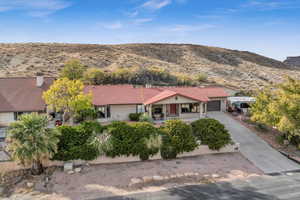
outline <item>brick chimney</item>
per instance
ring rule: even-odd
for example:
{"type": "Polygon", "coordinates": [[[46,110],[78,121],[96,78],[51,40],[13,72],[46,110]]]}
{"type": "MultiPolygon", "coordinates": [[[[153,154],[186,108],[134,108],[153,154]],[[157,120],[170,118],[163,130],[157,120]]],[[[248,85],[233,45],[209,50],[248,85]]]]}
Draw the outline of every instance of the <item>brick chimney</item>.
{"type": "Polygon", "coordinates": [[[43,74],[39,72],[40,73],[36,73],[36,86],[38,87],[42,87],[44,83],[44,78],[43,74]]]}

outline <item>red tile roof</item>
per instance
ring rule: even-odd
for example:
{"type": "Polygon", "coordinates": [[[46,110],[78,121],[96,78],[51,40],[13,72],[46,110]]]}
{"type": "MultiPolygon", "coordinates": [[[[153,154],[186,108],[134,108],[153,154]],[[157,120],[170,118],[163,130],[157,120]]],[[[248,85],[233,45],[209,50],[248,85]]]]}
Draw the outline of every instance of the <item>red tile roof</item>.
{"type": "Polygon", "coordinates": [[[139,87],[135,87],[131,85],[102,85],[98,86],[85,86],[85,93],[92,92],[93,96],[93,104],[99,106],[103,105],[142,104],[151,104],[163,100],[172,96],[179,95],[188,98],[196,100],[205,102],[211,100],[208,98],[224,97],[228,96],[223,88],[211,87],[206,88],[194,87],[159,87],[149,88],[139,87]]]}
{"type": "Polygon", "coordinates": [[[44,77],[44,83],[42,87],[36,87],[36,78],[0,78],[0,112],[35,111],[41,111],[45,110],[45,103],[42,98],[43,91],[47,90],[54,80],[54,78],[44,77]]]}

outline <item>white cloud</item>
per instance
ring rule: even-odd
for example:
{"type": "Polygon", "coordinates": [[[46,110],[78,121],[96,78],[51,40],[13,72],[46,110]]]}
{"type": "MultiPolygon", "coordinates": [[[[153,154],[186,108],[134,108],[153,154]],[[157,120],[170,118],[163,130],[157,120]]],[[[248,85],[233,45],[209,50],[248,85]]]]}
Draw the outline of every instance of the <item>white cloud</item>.
{"type": "Polygon", "coordinates": [[[153,19],[151,18],[139,18],[141,19],[136,19],[134,20],[134,24],[138,25],[153,21],[153,19]]]}
{"type": "Polygon", "coordinates": [[[168,31],[175,32],[190,32],[201,31],[217,27],[214,25],[208,24],[204,24],[202,25],[178,25],[172,26],[167,28],[168,31]]]}
{"type": "Polygon", "coordinates": [[[37,16],[39,17],[49,15],[55,13],[55,12],[71,6],[71,2],[64,0],[0,0],[0,12],[3,12],[12,10],[16,10],[23,11],[31,15],[32,16],[37,16]]]}
{"type": "Polygon", "coordinates": [[[142,7],[154,10],[158,10],[172,3],[172,0],[149,0],[145,2],[142,6],[142,7]]]}
{"type": "Polygon", "coordinates": [[[99,23],[98,25],[106,29],[114,30],[121,29],[123,28],[123,24],[119,21],[115,21],[117,22],[102,23],[99,23]]]}

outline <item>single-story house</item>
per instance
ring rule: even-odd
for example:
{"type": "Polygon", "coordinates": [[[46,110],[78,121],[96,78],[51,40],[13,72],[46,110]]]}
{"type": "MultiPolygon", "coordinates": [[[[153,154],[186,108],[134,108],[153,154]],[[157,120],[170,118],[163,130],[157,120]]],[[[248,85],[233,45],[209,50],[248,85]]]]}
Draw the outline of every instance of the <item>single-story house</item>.
{"type": "Polygon", "coordinates": [[[24,113],[39,112],[46,112],[46,107],[45,103],[42,98],[42,93],[48,89],[53,82],[54,78],[39,76],[35,77],[29,78],[0,78],[0,125],[6,126],[18,119],[18,116],[24,113]]]}
{"type": "MultiPolygon", "coordinates": [[[[179,119],[196,119],[206,116],[207,112],[214,111],[226,111],[226,99],[229,96],[222,87],[147,87],[128,85],[100,85],[98,86],[86,86],[84,90],[93,94],[93,103],[98,111],[99,121],[129,120],[129,113],[147,113],[155,120],[162,120],[178,118],[179,119]]],[[[42,97],[43,92],[49,88],[55,79],[48,77],[39,76],[30,78],[0,78],[0,126],[6,126],[18,119],[18,116],[24,113],[38,112],[42,113],[47,111],[47,107],[42,97]]]]}
{"type": "Polygon", "coordinates": [[[93,103],[97,109],[99,114],[99,121],[129,120],[129,113],[146,113],[155,120],[180,119],[197,119],[206,116],[207,112],[214,111],[226,111],[226,100],[229,95],[225,91],[223,88],[219,87],[138,87],[131,85],[102,85],[98,86],[85,86],[85,92],[87,93],[91,92],[93,95],[93,103]]]}

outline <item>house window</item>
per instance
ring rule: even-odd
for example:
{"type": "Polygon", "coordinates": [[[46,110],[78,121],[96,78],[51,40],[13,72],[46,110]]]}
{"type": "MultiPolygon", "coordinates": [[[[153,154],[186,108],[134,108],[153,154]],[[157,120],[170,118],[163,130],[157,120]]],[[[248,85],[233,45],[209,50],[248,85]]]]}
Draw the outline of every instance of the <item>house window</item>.
{"type": "Polygon", "coordinates": [[[143,113],[144,111],[144,105],[137,105],[136,108],[136,113],[143,113]]]}
{"type": "Polygon", "coordinates": [[[14,118],[15,122],[17,120],[19,120],[20,116],[25,113],[23,112],[14,112],[14,118]]]}
{"type": "Polygon", "coordinates": [[[110,105],[106,106],[106,110],[107,118],[110,118],[111,116],[110,106],[108,106],[110,105]]]}
{"type": "Polygon", "coordinates": [[[106,106],[99,106],[101,107],[97,107],[97,114],[98,118],[106,118],[106,113],[105,115],[106,111],[106,106]]]}
{"type": "Polygon", "coordinates": [[[200,107],[199,103],[191,103],[189,104],[182,104],[181,107],[181,112],[184,113],[199,113],[200,111],[200,107]]]}

